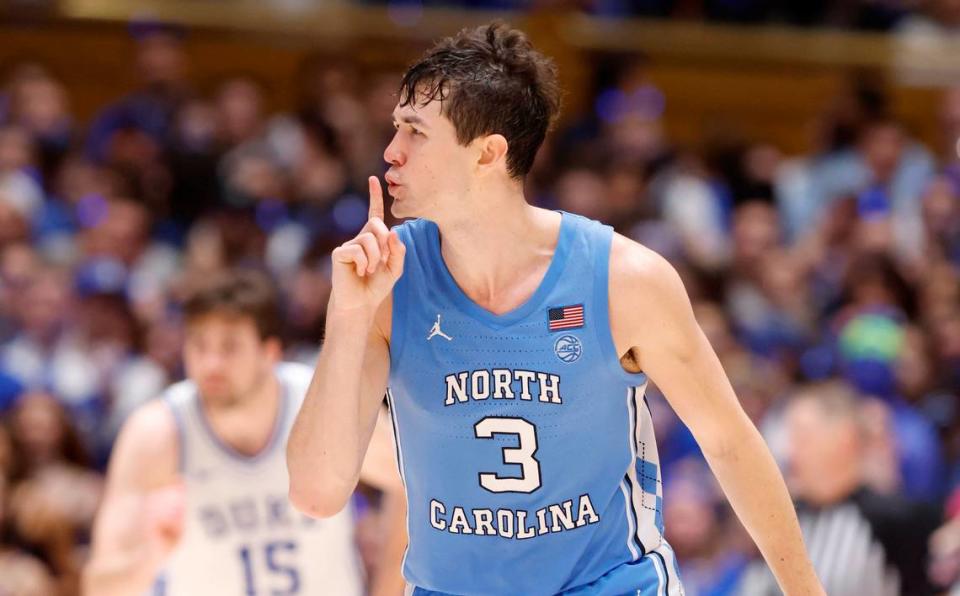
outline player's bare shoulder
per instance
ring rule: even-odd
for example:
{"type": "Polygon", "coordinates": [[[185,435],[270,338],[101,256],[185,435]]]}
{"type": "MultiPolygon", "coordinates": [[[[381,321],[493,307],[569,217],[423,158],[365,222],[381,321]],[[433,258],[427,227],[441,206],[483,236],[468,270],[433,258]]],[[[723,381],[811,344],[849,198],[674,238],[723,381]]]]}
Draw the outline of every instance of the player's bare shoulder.
{"type": "Polygon", "coordinates": [[[637,242],[619,234],[614,234],[611,246],[609,268],[609,294],[611,325],[617,347],[621,354],[641,344],[644,339],[657,336],[656,330],[678,318],[686,318],[690,307],[685,288],[678,272],[663,256],[637,242]]]}
{"type": "Polygon", "coordinates": [[[156,398],[146,403],[135,410],[125,422],[119,435],[110,465],[110,481],[117,480],[125,484],[130,484],[146,489],[163,486],[175,480],[178,473],[180,441],[177,422],[169,404],[163,398],[156,398]]]}
{"type": "Polygon", "coordinates": [[[619,273],[630,273],[641,274],[646,268],[652,274],[654,269],[664,264],[669,265],[663,257],[648,247],[619,233],[614,232],[612,236],[611,253],[611,275],[615,269],[619,273]]]}
{"type": "Polygon", "coordinates": [[[620,234],[614,233],[612,241],[610,259],[610,280],[611,302],[624,297],[623,292],[630,293],[639,292],[640,295],[629,296],[629,301],[667,298],[678,291],[685,294],[678,272],[664,257],[643,245],[620,234]]]}

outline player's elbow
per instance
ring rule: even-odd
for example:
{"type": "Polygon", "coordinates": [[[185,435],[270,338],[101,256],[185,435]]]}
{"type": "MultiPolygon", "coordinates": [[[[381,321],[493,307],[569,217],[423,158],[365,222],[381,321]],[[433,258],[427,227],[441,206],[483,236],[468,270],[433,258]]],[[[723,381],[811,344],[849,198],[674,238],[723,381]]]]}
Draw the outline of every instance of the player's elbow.
{"type": "Polygon", "coordinates": [[[744,450],[748,451],[765,448],[765,442],[756,428],[745,414],[722,425],[711,425],[709,431],[694,432],[701,450],[708,460],[715,461],[736,461],[741,459],[744,450]]]}
{"type": "Polygon", "coordinates": [[[352,492],[348,490],[340,490],[328,485],[324,486],[316,482],[296,481],[291,477],[288,496],[291,503],[299,512],[314,518],[325,518],[334,516],[346,506],[352,492]]]}
{"type": "Polygon", "coordinates": [[[292,440],[287,447],[287,466],[289,477],[288,499],[295,508],[306,515],[317,518],[326,518],[337,514],[346,506],[357,484],[357,473],[350,475],[348,470],[337,464],[343,464],[342,459],[332,463],[329,458],[308,456],[306,450],[297,449],[292,440]]]}

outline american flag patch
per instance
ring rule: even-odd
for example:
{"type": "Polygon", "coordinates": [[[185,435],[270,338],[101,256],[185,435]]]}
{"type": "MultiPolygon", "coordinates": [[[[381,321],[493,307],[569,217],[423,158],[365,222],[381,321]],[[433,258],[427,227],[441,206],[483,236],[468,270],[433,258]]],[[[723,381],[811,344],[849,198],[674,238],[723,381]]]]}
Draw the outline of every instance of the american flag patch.
{"type": "Polygon", "coordinates": [[[580,305],[568,306],[548,309],[548,326],[550,331],[578,328],[583,327],[584,323],[584,308],[581,303],[580,305]]]}

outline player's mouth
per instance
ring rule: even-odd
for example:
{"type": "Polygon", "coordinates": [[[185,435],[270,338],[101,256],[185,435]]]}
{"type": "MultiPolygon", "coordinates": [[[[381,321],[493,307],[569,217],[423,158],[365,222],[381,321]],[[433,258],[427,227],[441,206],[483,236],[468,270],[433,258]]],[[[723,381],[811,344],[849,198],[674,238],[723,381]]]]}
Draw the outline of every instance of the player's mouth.
{"type": "Polygon", "coordinates": [[[221,377],[209,377],[199,381],[199,385],[208,393],[217,393],[222,392],[229,388],[227,380],[221,377]]]}

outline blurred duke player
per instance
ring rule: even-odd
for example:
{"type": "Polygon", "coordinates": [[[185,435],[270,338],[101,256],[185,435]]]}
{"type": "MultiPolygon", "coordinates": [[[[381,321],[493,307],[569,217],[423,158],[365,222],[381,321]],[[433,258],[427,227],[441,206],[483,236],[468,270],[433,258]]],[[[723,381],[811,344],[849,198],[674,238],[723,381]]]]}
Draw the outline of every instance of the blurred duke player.
{"type": "MultiPolygon", "coordinates": [[[[84,574],[84,591],[94,596],[155,594],[240,596],[302,594],[358,595],[364,592],[364,580],[354,538],[354,522],[350,507],[329,519],[315,520],[299,514],[287,501],[288,477],[283,455],[287,434],[309,384],[312,370],[299,364],[281,363],[277,296],[268,278],[254,271],[224,273],[197,290],[185,301],[186,329],[184,359],[188,380],[173,385],[160,398],[144,405],[126,422],[112,454],[104,502],[95,527],[92,558],[84,574]]],[[[363,480],[388,492],[384,510],[402,518],[402,508],[390,506],[389,500],[402,501],[402,490],[393,453],[392,434],[388,426],[376,432],[363,469],[363,480]]],[[[386,593],[402,591],[398,556],[379,565],[383,572],[374,582],[374,592],[386,593]]],[[[402,534],[402,522],[384,524],[402,534]]]]}

